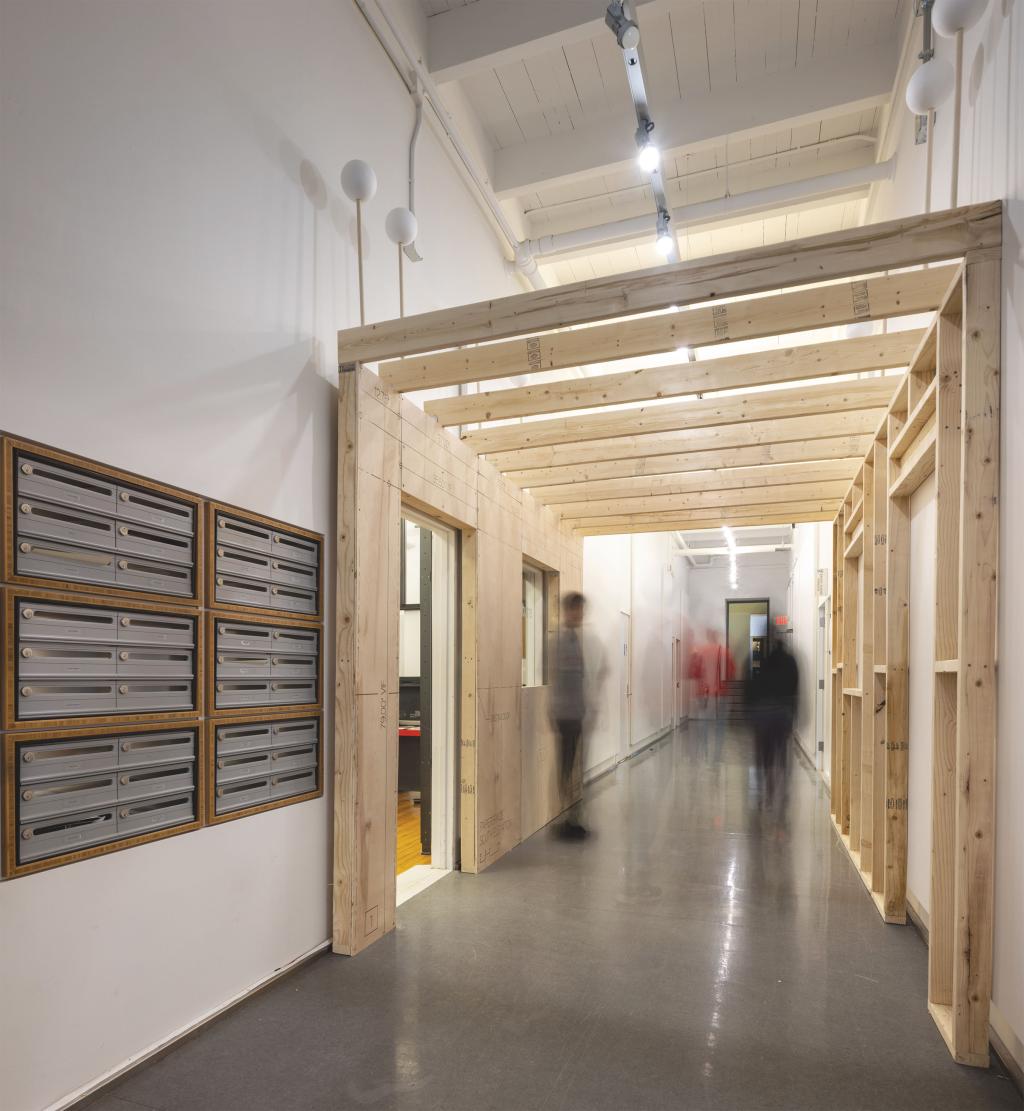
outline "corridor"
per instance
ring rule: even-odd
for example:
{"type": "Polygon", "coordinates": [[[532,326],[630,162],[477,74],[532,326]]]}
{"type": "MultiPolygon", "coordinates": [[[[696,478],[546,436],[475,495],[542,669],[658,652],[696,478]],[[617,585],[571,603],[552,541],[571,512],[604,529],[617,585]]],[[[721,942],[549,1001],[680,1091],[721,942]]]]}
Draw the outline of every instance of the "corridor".
{"type": "Polygon", "coordinates": [[[543,830],[479,877],[452,874],[399,910],[398,929],[356,959],[322,955],[92,1100],[93,1111],[307,1111],[348,1108],[582,1111],[672,1108],[892,1108],[949,1109],[1021,1107],[1020,1099],[997,1060],[988,1072],[955,1066],[925,1006],[927,951],[913,928],[884,927],[830,827],[827,798],[813,773],[797,759],[790,768],[788,819],[780,822],[763,811],[746,733],[728,735],[719,762],[696,751],[683,730],[590,786],[586,819],[596,834],[584,843],[556,841],[543,830]]]}

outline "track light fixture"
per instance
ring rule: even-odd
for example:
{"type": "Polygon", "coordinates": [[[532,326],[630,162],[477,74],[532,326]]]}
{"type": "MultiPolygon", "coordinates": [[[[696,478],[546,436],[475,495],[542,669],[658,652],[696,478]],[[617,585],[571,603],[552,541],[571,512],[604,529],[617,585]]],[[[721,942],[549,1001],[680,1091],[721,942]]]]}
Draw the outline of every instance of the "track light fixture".
{"type": "Polygon", "coordinates": [[[623,2],[612,2],[606,9],[605,22],[615,35],[619,46],[625,50],[635,50],[640,43],[640,33],[638,24],[626,14],[623,2]]]}
{"type": "Polygon", "coordinates": [[[670,215],[663,209],[658,212],[656,231],[656,248],[660,254],[666,257],[672,253],[676,246],[674,237],[670,228],[670,215]]]}
{"type": "Polygon", "coordinates": [[[637,161],[640,169],[647,173],[651,173],[660,166],[660,151],[650,137],[654,127],[653,121],[644,120],[638,128],[636,134],[636,141],[638,152],[637,161]]]}

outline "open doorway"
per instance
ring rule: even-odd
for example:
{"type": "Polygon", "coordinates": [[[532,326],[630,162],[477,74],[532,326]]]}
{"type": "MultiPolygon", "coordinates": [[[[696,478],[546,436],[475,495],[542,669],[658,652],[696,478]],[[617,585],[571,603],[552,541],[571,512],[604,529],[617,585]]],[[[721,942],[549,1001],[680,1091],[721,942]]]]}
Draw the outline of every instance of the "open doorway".
{"type": "Polygon", "coordinates": [[[768,639],[769,599],[726,600],[726,639],[729,652],[735,665],[737,677],[749,677],[757,672],[767,655],[769,647],[768,639]]]}
{"type": "Polygon", "coordinates": [[[397,906],[424,889],[456,866],[455,772],[457,536],[453,530],[409,510],[403,510],[399,628],[399,743],[396,848],[397,906]]]}

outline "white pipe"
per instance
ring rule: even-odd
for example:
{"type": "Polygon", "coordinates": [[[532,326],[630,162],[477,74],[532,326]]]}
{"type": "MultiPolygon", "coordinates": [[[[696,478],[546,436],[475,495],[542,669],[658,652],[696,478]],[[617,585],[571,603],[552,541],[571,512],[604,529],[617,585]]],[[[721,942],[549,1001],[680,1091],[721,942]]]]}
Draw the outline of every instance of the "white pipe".
{"type": "Polygon", "coordinates": [[[432,109],[447,139],[473,186],[478,199],[504,242],[506,254],[516,260],[517,267],[535,288],[546,288],[546,283],[534,262],[531,270],[524,269],[518,262],[521,243],[492,190],[477,168],[472,156],[464,144],[431,76],[408,45],[402,33],[378,0],[354,0],[357,6],[404,81],[410,94],[415,91],[415,79],[411,83],[406,69],[418,80],[425,99],[432,109]],[[404,57],[404,63],[395,57],[387,39],[389,33],[404,57]]]}
{"type": "MultiPolygon", "coordinates": [[[[673,210],[673,226],[678,232],[696,224],[711,222],[717,219],[779,207],[802,200],[836,194],[877,181],[891,179],[894,171],[895,157],[886,161],[865,166],[689,205],[673,210]]],[[[551,235],[528,241],[527,247],[532,257],[543,257],[601,244],[608,244],[644,236],[650,229],[650,216],[643,216],[551,235]]]]}

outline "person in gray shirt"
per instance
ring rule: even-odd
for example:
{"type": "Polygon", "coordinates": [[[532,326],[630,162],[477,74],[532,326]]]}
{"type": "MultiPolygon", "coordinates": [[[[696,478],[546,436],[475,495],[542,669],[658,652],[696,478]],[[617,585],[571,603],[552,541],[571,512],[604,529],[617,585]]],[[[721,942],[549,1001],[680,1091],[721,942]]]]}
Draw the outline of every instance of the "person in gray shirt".
{"type": "Polygon", "coordinates": [[[556,830],[560,836],[570,839],[581,839],[589,833],[582,823],[582,804],[579,797],[579,785],[575,782],[578,765],[582,757],[581,745],[587,710],[585,654],[581,627],[585,610],[585,597],[577,592],[569,592],[562,598],[560,627],[554,642],[551,657],[551,688],[550,713],[560,744],[559,763],[561,796],[563,800],[576,797],[564,821],[556,830]]]}

